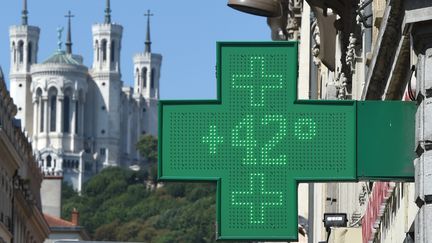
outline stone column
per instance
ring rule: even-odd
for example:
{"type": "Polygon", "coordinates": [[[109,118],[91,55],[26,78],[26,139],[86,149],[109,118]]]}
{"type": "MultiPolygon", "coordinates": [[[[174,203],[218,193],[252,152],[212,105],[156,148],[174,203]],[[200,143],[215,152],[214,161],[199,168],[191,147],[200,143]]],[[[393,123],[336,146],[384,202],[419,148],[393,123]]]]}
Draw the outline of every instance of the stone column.
{"type": "Polygon", "coordinates": [[[129,111],[126,111],[127,116],[126,121],[127,121],[126,124],[127,128],[126,129],[126,151],[125,151],[131,158],[132,154],[131,151],[133,146],[131,146],[131,141],[132,133],[131,135],[132,127],[132,121],[131,123],[134,114],[129,114],[129,111]]]}
{"type": "Polygon", "coordinates": [[[85,103],[77,101],[80,103],[78,103],[79,111],[78,109],[79,114],[78,127],[78,135],[79,137],[83,137],[84,135],[84,104],[85,103]]]}
{"type": "Polygon", "coordinates": [[[432,225],[430,221],[432,217],[432,114],[432,50],[432,21],[417,23],[413,25],[412,34],[414,42],[414,48],[418,57],[417,68],[416,99],[419,105],[416,116],[416,151],[418,158],[414,160],[415,172],[415,201],[419,209],[418,213],[415,220],[415,242],[425,243],[432,242],[432,225]]]}

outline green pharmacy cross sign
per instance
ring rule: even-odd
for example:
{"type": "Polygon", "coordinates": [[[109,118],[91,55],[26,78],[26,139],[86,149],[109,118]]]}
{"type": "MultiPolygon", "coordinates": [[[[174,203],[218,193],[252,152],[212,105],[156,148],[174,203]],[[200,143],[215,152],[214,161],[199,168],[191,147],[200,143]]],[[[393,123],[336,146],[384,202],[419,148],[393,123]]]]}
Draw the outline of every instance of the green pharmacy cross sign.
{"type": "Polygon", "coordinates": [[[297,187],[300,182],[355,181],[362,179],[389,179],[412,180],[413,138],[415,105],[407,102],[374,102],[297,100],[297,42],[233,43],[218,43],[217,84],[218,100],[192,101],[160,101],[159,156],[159,178],[163,180],[183,180],[218,181],[217,207],[218,239],[269,240],[296,240],[298,235],[297,212],[297,187]]]}

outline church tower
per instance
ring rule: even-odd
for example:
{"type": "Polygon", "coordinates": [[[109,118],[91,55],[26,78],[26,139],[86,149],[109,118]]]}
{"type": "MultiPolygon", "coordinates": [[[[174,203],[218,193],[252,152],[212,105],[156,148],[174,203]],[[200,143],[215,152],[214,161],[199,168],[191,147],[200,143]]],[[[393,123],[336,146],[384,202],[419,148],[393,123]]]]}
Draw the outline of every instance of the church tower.
{"type": "Polygon", "coordinates": [[[37,27],[28,25],[28,19],[27,0],[23,0],[22,21],[21,25],[17,25],[11,26],[9,31],[10,37],[10,87],[11,95],[18,108],[17,118],[21,119],[21,124],[23,129],[31,134],[33,133],[33,113],[31,89],[31,78],[30,71],[31,65],[37,63],[37,57],[40,29],[37,27]]]}
{"type": "Polygon", "coordinates": [[[134,97],[139,100],[143,98],[143,115],[141,125],[142,126],[141,133],[148,133],[154,136],[157,136],[157,127],[158,123],[157,118],[158,116],[157,103],[159,99],[159,83],[162,59],[162,55],[158,54],[152,53],[151,49],[150,28],[150,17],[154,15],[149,11],[144,15],[147,16],[147,29],[145,45],[145,49],[143,53],[139,53],[134,56],[134,70],[135,74],[134,89],[134,97]]]}
{"type": "Polygon", "coordinates": [[[120,94],[122,89],[123,83],[121,80],[120,59],[121,44],[123,28],[122,26],[111,22],[111,15],[110,0],[106,0],[105,19],[104,23],[93,25],[92,29],[93,37],[94,54],[91,75],[94,81],[95,88],[99,92],[92,98],[95,105],[93,112],[94,120],[93,138],[97,141],[95,148],[104,167],[116,165],[119,157],[120,129],[120,116],[121,98],[120,94]]]}

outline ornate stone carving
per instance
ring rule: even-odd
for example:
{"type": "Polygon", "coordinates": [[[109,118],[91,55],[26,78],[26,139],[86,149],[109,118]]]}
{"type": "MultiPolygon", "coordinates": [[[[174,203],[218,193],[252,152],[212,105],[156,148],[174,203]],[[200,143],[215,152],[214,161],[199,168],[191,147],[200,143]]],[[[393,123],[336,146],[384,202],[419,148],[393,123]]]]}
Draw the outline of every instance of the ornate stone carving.
{"type": "Polygon", "coordinates": [[[351,33],[349,39],[349,43],[347,48],[346,57],[346,63],[350,66],[352,71],[354,71],[355,67],[355,60],[356,56],[355,52],[355,48],[357,40],[357,38],[355,38],[354,33],[351,33]]]}
{"type": "Polygon", "coordinates": [[[313,43],[312,47],[311,52],[313,56],[313,60],[314,64],[318,66],[321,64],[321,60],[318,57],[320,53],[320,31],[317,20],[318,19],[314,18],[312,24],[311,23],[311,28],[313,43]]]}
{"type": "Polygon", "coordinates": [[[326,98],[330,99],[336,99],[343,100],[347,99],[348,95],[349,95],[348,92],[347,88],[348,80],[346,76],[342,71],[341,73],[339,73],[335,80],[327,85],[328,87],[328,92],[332,93],[333,95],[329,94],[331,95],[326,98]],[[334,87],[333,89],[336,89],[333,91],[329,90],[329,86],[334,87]]]}

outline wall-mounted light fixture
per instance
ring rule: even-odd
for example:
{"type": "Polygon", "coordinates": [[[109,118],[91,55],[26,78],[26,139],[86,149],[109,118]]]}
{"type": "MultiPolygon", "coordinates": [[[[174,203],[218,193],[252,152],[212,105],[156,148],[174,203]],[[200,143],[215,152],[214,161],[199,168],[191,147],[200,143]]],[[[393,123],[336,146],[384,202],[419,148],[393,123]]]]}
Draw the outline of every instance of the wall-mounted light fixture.
{"type": "Polygon", "coordinates": [[[345,213],[325,213],[324,216],[324,220],[323,218],[324,225],[327,231],[328,232],[329,232],[331,227],[347,227],[347,221],[348,223],[347,214],[345,213]]]}
{"type": "Polygon", "coordinates": [[[251,14],[267,17],[277,17],[281,16],[282,10],[281,4],[279,0],[229,0],[227,5],[230,7],[240,11],[245,12],[251,14]]]}

